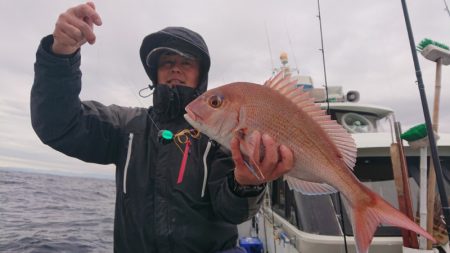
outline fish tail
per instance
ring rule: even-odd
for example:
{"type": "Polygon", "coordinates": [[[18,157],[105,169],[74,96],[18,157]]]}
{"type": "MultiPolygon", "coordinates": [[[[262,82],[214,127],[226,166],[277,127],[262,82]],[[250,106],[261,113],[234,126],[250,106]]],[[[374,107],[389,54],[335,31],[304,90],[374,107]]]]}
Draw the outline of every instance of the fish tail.
{"type": "Polygon", "coordinates": [[[362,203],[356,204],[351,210],[353,221],[353,227],[356,245],[358,253],[367,253],[374,234],[376,229],[380,223],[392,225],[413,231],[435,242],[434,238],[422,228],[402,213],[376,194],[370,193],[372,201],[370,205],[366,205],[362,203]]]}

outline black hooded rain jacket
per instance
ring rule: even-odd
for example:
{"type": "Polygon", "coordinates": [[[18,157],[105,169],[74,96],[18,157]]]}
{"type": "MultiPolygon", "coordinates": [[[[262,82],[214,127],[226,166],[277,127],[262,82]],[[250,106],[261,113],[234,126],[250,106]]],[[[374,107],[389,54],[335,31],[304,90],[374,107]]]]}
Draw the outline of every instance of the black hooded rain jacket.
{"type": "MultiPolygon", "coordinates": [[[[237,238],[237,224],[244,222],[253,216],[258,210],[262,201],[263,193],[253,197],[239,197],[231,190],[229,177],[235,167],[229,155],[213,144],[207,151],[208,138],[202,134],[201,139],[193,139],[182,183],[177,184],[177,179],[183,155],[174,143],[164,144],[157,141],[158,130],[151,121],[149,115],[155,120],[160,129],[168,129],[175,133],[190,127],[183,117],[183,112],[176,112],[174,116],[166,113],[157,113],[154,107],[147,108],[132,108],[113,105],[107,106],[95,101],[80,101],[79,95],[81,88],[80,51],[70,56],[57,56],[50,51],[54,38],[50,35],[43,39],[38,49],[35,67],[35,78],[31,93],[31,115],[33,127],[42,142],[65,154],[88,162],[102,164],[116,164],[116,194],[114,236],[114,252],[214,252],[235,247],[237,238]],[[207,180],[204,197],[202,193],[204,177],[207,180]]],[[[199,41],[187,30],[173,29],[169,28],[162,31],[168,36],[176,36],[197,47],[206,48],[203,40],[199,41]]],[[[209,68],[209,55],[207,55],[208,69],[203,69],[202,81],[196,93],[203,93],[207,87],[207,72],[209,68]]]]}

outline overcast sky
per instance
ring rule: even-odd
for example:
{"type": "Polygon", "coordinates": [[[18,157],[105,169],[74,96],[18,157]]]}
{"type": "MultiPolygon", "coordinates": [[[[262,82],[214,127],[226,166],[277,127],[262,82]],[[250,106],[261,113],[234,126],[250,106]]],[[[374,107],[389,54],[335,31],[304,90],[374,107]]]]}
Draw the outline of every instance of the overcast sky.
{"type": "MultiPolygon", "coordinates": [[[[185,26],[202,34],[209,46],[212,62],[210,77],[210,88],[235,81],[244,81],[260,83],[270,77],[273,67],[279,67],[279,54],[284,51],[288,53],[291,67],[298,67],[301,75],[312,75],[316,87],[321,87],[324,82],[320,41],[317,0],[254,0],[166,1],[138,0],[116,1],[99,0],[95,2],[104,24],[96,28],[97,40],[94,46],[85,45],[82,49],[83,88],[81,96],[83,100],[97,100],[105,104],[117,104],[125,106],[150,106],[151,98],[143,99],[138,97],[138,90],[150,83],[140,63],[138,50],[144,36],[167,26],[185,26]]],[[[330,86],[342,85],[345,91],[357,90],[361,93],[361,103],[376,104],[393,108],[404,129],[423,121],[423,117],[412,59],[400,0],[321,0],[321,6],[328,82],[330,86]]],[[[2,35],[0,65],[0,167],[26,168],[45,171],[113,176],[115,169],[111,166],[90,165],[62,155],[41,143],[31,128],[29,104],[29,96],[34,74],[33,69],[36,49],[41,38],[52,32],[59,13],[84,1],[38,0],[22,0],[18,1],[0,1],[0,31],[2,35]]],[[[416,44],[425,37],[450,45],[450,19],[443,0],[409,0],[408,5],[416,44]]],[[[440,131],[450,132],[450,67],[444,65],[442,76],[441,119],[440,131]]],[[[419,56],[430,106],[434,92],[435,64],[419,56]]]]}

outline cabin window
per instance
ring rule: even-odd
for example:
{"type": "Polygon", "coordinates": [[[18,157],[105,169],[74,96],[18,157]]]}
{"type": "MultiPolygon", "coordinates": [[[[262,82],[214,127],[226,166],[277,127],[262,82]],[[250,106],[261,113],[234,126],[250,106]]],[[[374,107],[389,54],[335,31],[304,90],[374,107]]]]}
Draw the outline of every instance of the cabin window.
{"type": "Polygon", "coordinates": [[[281,178],[279,178],[271,183],[271,198],[273,210],[274,211],[286,219],[292,224],[297,225],[298,221],[296,209],[296,203],[294,200],[294,191],[290,190],[286,182],[281,178]]]}
{"type": "Polygon", "coordinates": [[[377,118],[376,116],[364,113],[346,112],[336,112],[336,118],[339,124],[341,124],[348,132],[353,133],[364,133],[377,132],[377,126],[376,122],[377,118]]]}
{"type": "MultiPolygon", "coordinates": [[[[273,210],[296,226],[300,230],[305,232],[323,235],[341,235],[345,232],[348,235],[353,235],[350,221],[344,207],[341,216],[340,203],[338,194],[308,196],[288,189],[286,184],[281,178],[271,183],[271,197],[273,210]],[[344,227],[342,227],[342,218],[344,222],[344,227]]],[[[355,175],[366,185],[380,195],[398,209],[398,202],[393,175],[390,157],[358,157],[354,171],[355,175]]],[[[419,157],[407,157],[408,170],[411,193],[413,212],[417,216],[419,192],[419,157]]],[[[450,194],[450,157],[441,157],[441,164],[443,171],[447,193],[450,194]]],[[[400,229],[389,226],[379,226],[375,234],[376,236],[401,236],[400,229]]]]}

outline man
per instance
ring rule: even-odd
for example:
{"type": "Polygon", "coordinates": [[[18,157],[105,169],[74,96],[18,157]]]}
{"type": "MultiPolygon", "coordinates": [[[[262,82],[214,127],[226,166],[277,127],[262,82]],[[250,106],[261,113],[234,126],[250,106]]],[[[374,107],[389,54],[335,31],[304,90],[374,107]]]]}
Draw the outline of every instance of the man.
{"type": "Polygon", "coordinates": [[[31,113],[33,128],[44,143],[59,151],[87,162],[116,165],[116,199],[114,233],[114,252],[232,252],[236,245],[237,231],[236,225],[249,219],[257,212],[261,204],[266,182],[277,178],[288,171],[293,165],[292,151],[283,146],[278,148],[271,137],[257,133],[252,134],[253,141],[261,138],[265,148],[265,155],[261,162],[259,157],[254,159],[266,178],[265,182],[260,181],[248,170],[242,158],[237,137],[232,142],[232,158],[217,145],[213,145],[206,136],[197,134],[184,119],[184,107],[197,96],[206,91],[210,61],[208,49],[202,37],[193,31],[179,27],[169,27],[147,36],[143,41],[140,51],[141,61],[154,86],[153,108],[127,108],[114,105],[106,106],[94,101],[80,101],[79,96],[81,88],[80,53],[79,48],[86,42],[95,43],[94,25],[101,25],[101,20],[92,2],[71,8],[59,16],[53,35],[45,37],[40,44],[35,65],[35,78],[31,95],[31,113]],[[164,129],[181,136],[190,143],[164,140],[161,134],[164,129]]]}

